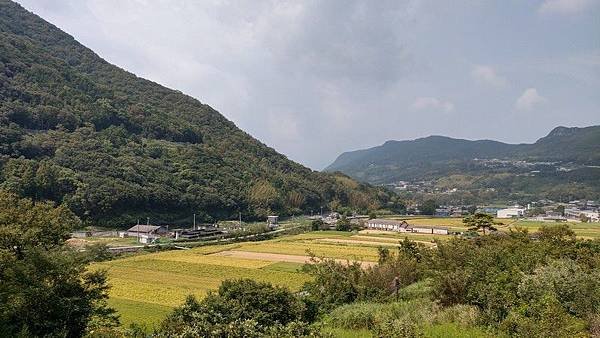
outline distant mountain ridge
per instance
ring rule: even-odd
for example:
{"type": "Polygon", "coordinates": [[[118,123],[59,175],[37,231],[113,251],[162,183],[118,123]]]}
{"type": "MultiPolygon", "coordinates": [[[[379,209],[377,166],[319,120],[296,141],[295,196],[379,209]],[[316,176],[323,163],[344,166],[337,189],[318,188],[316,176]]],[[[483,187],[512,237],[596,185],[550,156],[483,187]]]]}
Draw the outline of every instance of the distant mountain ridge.
{"type": "Polygon", "coordinates": [[[587,168],[600,165],[600,126],[580,127],[566,127],[560,126],[555,128],[546,136],[531,144],[510,144],[489,140],[470,140],[458,139],[442,136],[435,136],[403,141],[387,141],[382,145],[371,148],[343,153],[330,165],[324,171],[339,171],[364,182],[375,184],[392,184],[399,181],[424,180],[435,180],[452,175],[468,175],[481,178],[489,174],[506,173],[523,176],[525,173],[543,171],[539,176],[556,184],[581,182],[581,178],[574,178],[574,172],[585,172],[583,181],[590,177],[587,168]],[[539,163],[544,168],[535,167],[537,162],[557,162],[552,169],[539,163]],[[503,160],[502,166],[489,164],[491,159],[503,160]],[[568,168],[559,167],[566,164],[568,168]],[[525,161],[527,165],[518,162],[525,161]]]}

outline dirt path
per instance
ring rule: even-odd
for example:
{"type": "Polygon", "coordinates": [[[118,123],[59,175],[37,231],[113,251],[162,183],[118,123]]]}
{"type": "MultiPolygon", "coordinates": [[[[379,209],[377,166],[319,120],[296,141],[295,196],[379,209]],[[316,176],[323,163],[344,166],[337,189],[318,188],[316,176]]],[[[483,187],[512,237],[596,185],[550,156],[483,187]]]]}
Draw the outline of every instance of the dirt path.
{"type": "Polygon", "coordinates": [[[354,235],[350,237],[364,240],[370,240],[373,242],[379,241],[386,242],[384,241],[393,242],[397,245],[400,240],[401,242],[401,239],[397,238],[382,237],[378,237],[363,235],[354,235]]]}
{"type": "MultiPolygon", "coordinates": [[[[254,252],[234,250],[230,250],[226,251],[222,251],[211,255],[248,259],[265,260],[267,261],[280,262],[307,263],[310,263],[310,256],[289,255],[285,254],[267,253],[254,252]]],[[[358,261],[363,267],[367,267],[372,266],[376,264],[375,262],[358,261]]],[[[348,260],[339,259],[335,259],[336,262],[342,263],[346,263],[348,260]]]]}

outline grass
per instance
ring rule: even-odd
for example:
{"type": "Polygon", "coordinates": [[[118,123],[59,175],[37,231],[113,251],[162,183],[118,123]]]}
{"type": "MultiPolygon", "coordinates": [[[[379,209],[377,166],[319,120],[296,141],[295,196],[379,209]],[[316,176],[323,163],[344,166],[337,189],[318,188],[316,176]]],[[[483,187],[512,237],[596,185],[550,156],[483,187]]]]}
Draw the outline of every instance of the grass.
{"type": "Polygon", "coordinates": [[[435,240],[448,240],[454,237],[450,235],[430,234],[406,233],[391,232],[375,231],[369,230],[365,230],[359,234],[362,235],[369,236],[375,238],[389,238],[396,239],[399,241],[403,240],[406,238],[416,241],[424,241],[431,242],[435,240]]]}
{"type": "Polygon", "coordinates": [[[373,336],[371,332],[376,331],[377,327],[386,322],[397,320],[405,323],[414,325],[416,331],[427,337],[495,337],[496,335],[487,332],[484,328],[477,326],[478,311],[472,306],[460,305],[448,308],[440,308],[427,298],[415,298],[410,300],[388,303],[355,303],[341,306],[333,310],[323,321],[326,331],[337,337],[352,337],[351,332],[357,332],[362,337],[368,337],[373,336]]]}
{"type": "MultiPolygon", "coordinates": [[[[564,224],[568,225],[576,234],[579,237],[593,239],[600,238],[600,223],[561,222],[549,222],[524,220],[502,219],[495,218],[495,222],[500,222],[504,224],[496,227],[502,231],[509,231],[518,227],[525,228],[532,232],[536,231],[542,226],[556,226],[564,224]]],[[[443,226],[447,227],[452,231],[464,231],[469,229],[463,225],[462,218],[456,217],[430,217],[426,218],[422,217],[416,218],[396,216],[391,218],[399,220],[405,220],[412,225],[424,225],[443,226]]]]}
{"type": "Polygon", "coordinates": [[[271,264],[262,268],[263,269],[276,271],[291,272],[300,272],[304,264],[291,262],[277,262],[272,264],[271,264]]]}
{"type": "Polygon", "coordinates": [[[263,242],[245,243],[240,246],[239,250],[255,252],[297,255],[305,256],[309,250],[316,255],[339,259],[350,259],[370,261],[377,261],[378,257],[377,248],[358,245],[351,245],[347,243],[339,243],[331,244],[317,243],[309,241],[292,241],[287,240],[283,241],[269,241],[263,242]]]}
{"type": "Polygon", "coordinates": [[[328,326],[325,326],[321,328],[323,332],[337,338],[369,338],[374,337],[370,331],[366,329],[357,329],[359,330],[341,328],[328,326]]]}
{"type": "Polygon", "coordinates": [[[458,338],[487,338],[498,337],[498,334],[491,334],[478,327],[466,327],[458,325],[454,323],[441,323],[443,324],[438,324],[426,326],[422,329],[425,337],[436,338],[445,338],[449,337],[458,338]]]}
{"type": "Polygon", "coordinates": [[[172,307],[158,304],[117,298],[113,298],[111,297],[108,302],[108,305],[119,310],[120,320],[123,326],[127,327],[131,324],[135,323],[143,327],[150,329],[160,322],[172,311],[172,307]],[[139,310],[143,308],[143,312],[139,310]]]}
{"type": "Polygon", "coordinates": [[[518,227],[527,229],[531,232],[537,231],[540,227],[544,226],[548,226],[550,227],[554,226],[567,225],[573,230],[578,237],[591,239],[595,239],[600,238],[600,223],[565,222],[544,222],[540,221],[514,220],[504,220],[505,226],[500,226],[499,229],[514,229],[518,227]]]}
{"type": "Polygon", "coordinates": [[[288,287],[293,290],[297,290],[311,277],[297,270],[302,264],[276,263],[268,261],[234,258],[209,255],[215,252],[235,248],[235,246],[215,246],[182,251],[171,251],[141,255],[94,264],[90,268],[107,270],[111,288],[109,293],[111,305],[115,307],[121,316],[124,326],[134,322],[146,325],[151,328],[161,321],[172,308],[183,303],[187,295],[194,295],[201,298],[210,291],[218,288],[223,280],[230,279],[247,278],[288,287]]]}

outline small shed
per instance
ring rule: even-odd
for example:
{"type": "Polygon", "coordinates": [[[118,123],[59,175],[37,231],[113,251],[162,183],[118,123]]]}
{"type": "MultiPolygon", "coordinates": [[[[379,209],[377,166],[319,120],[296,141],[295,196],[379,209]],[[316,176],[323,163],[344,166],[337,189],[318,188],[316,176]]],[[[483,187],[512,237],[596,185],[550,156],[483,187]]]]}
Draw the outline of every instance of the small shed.
{"type": "Polygon", "coordinates": [[[267,223],[268,227],[273,228],[275,228],[279,226],[278,221],[278,216],[274,215],[267,217],[267,223]]]}

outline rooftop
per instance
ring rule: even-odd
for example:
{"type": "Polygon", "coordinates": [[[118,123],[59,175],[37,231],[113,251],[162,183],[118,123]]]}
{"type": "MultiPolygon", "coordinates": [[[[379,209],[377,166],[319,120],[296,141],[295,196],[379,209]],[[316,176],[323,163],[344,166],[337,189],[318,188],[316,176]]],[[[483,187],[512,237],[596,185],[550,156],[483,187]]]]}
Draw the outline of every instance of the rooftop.
{"type": "Polygon", "coordinates": [[[160,226],[146,225],[137,225],[132,227],[127,231],[133,232],[146,233],[150,233],[155,231],[161,228],[160,226]]]}

